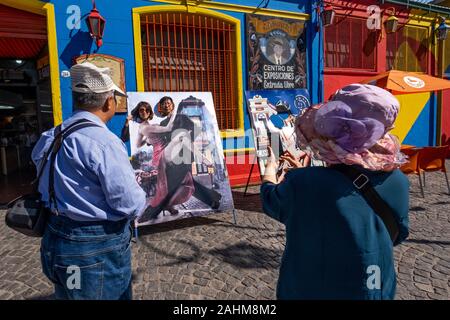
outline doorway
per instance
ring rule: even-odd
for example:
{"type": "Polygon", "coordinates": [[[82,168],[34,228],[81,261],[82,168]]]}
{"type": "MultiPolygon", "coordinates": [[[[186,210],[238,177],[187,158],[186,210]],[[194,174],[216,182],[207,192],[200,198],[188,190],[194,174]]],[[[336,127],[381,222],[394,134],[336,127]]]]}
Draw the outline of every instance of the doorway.
{"type": "Polygon", "coordinates": [[[30,183],[36,176],[35,169],[31,159],[31,152],[41,133],[52,127],[54,122],[53,115],[47,33],[46,16],[36,14],[6,6],[0,4],[0,191],[0,205],[4,205],[18,196],[31,190],[30,183]]]}

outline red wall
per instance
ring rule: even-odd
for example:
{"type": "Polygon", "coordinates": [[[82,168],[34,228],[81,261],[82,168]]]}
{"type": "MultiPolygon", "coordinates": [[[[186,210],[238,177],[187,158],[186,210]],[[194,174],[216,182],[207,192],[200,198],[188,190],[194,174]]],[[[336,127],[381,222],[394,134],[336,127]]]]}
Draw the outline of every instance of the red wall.
{"type": "Polygon", "coordinates": [[[450,90],[444,90],[442,94],[442,119],[441,123],[442,127],[441,131],[442,133],[442,145],[449,144],[450,144],[450,90]]]}
{"type": "Polygon", "coordinates": [[[329,72],[325,71],[324,78],[324,102],[329,100],[330,95],[334,94],[337,90],[347,85],[360,82],[372,76],[376,75],[376,73],[367,73],[367,75],[356,75],[350,71],[347,73],[341,72],[337,74],[333,72],[329,72]]]}
{"type": "Polygon", "coordinates": [[[225,155],[225,160],[227,167],[229,177],[231,186],[235,187],[240,186],[245,186],[247,182],[253,161],[255,161],[255,164],[251,175],[250,184],[259,184],[261,181],[260,177],[259,168],[257,164],[255,160],[255,155],[246,153],[246,154],[229,155],[225,155]]]}
{"type": "MultiPolygon", "coordinates": [[[[369,71],[346,69],[329,69],[325,68],[324,73],[324,101],[328,101],[329,97],[336,92],[336,90],[352,83],[356,83],[366,79],[377,75],[378,73],[385,72],[386,68],[386,58],[385,60],[386,45],[386,41],[378,41],[376,51],[376,71],[369,71]]],[[[334,4],[337,12],[342,15],[349,15],[349,11],[344,9],[349,8],[351,16],[367,18],[368,14],[366,10],[368,6],[374,4],[383,8],[387,6],[380,5],[376,0],[367,0],[361,1],[357,4],[352,2],[346,1],[332,0],[326,2],[334,4]]],[[[403,21],[404,19],[401,14],[397,17],[403,21]]],[[[385,39],[385,33],[380,40],[385,39]]]]}

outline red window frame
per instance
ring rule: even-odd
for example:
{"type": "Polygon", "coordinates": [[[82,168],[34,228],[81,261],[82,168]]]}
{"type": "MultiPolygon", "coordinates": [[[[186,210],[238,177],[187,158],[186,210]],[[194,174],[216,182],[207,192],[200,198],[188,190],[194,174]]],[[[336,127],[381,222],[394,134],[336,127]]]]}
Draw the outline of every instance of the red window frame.
{"type": "Polygon", "coordinates": [[[325,70],[354,70],[374,72],[377,70],[377,32],[368,29],[366,25],[366,19],[358,17],[353,17],[337,15],[335,23],[331,26],[325,27],[324,38],[324,66],[325,70]]]}

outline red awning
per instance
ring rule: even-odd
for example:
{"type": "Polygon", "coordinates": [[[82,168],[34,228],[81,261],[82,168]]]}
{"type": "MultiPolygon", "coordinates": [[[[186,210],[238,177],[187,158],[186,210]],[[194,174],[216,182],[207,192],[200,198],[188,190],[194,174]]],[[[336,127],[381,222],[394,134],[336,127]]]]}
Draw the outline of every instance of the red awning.
{"type": "Polygon", "coordinates": [[[36,57],[45,45],[47,42],[47,38],[46,17],[44,16],[13,8],[4,5],[0,5],[0,58],[6,58],[27,59],[36,57]]]}

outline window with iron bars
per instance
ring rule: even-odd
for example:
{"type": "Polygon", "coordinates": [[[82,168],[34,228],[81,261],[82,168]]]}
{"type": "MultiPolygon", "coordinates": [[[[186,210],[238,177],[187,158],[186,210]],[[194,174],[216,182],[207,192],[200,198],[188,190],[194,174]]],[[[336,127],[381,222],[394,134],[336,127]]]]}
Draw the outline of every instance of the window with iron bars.
{"type": "Polygon", "coordinates": [[[326,68],[341,69],[358,69],[368,71],[376,71],[376,63],[377,33],[367,28],[365,19],[355,17],[341,16],[336,16],[336,23],[331,26],[325,28],[324,39],[324,54],[325,52],[324,63],[326,68]]]}
{"type": "Polygon", "coordinates": [[[427,73],[428,69],[429,39],[427,27],[411,26],[405,26],[396,32],[387,35],[386,54],[387,70],[393,69],[412,72],[422,72],[427,73]]]}
{"type": "Polygon", "coordinates": [[[145,87],[145,91],[208,91],[212,92],[218,122],[220,130],[233,129],[238,129],[238,105],[236,61],[236,36],[235,25],[223,20],[203,15],[182,13],[158,13],[141,15],[141,34],[145,87]]]}

